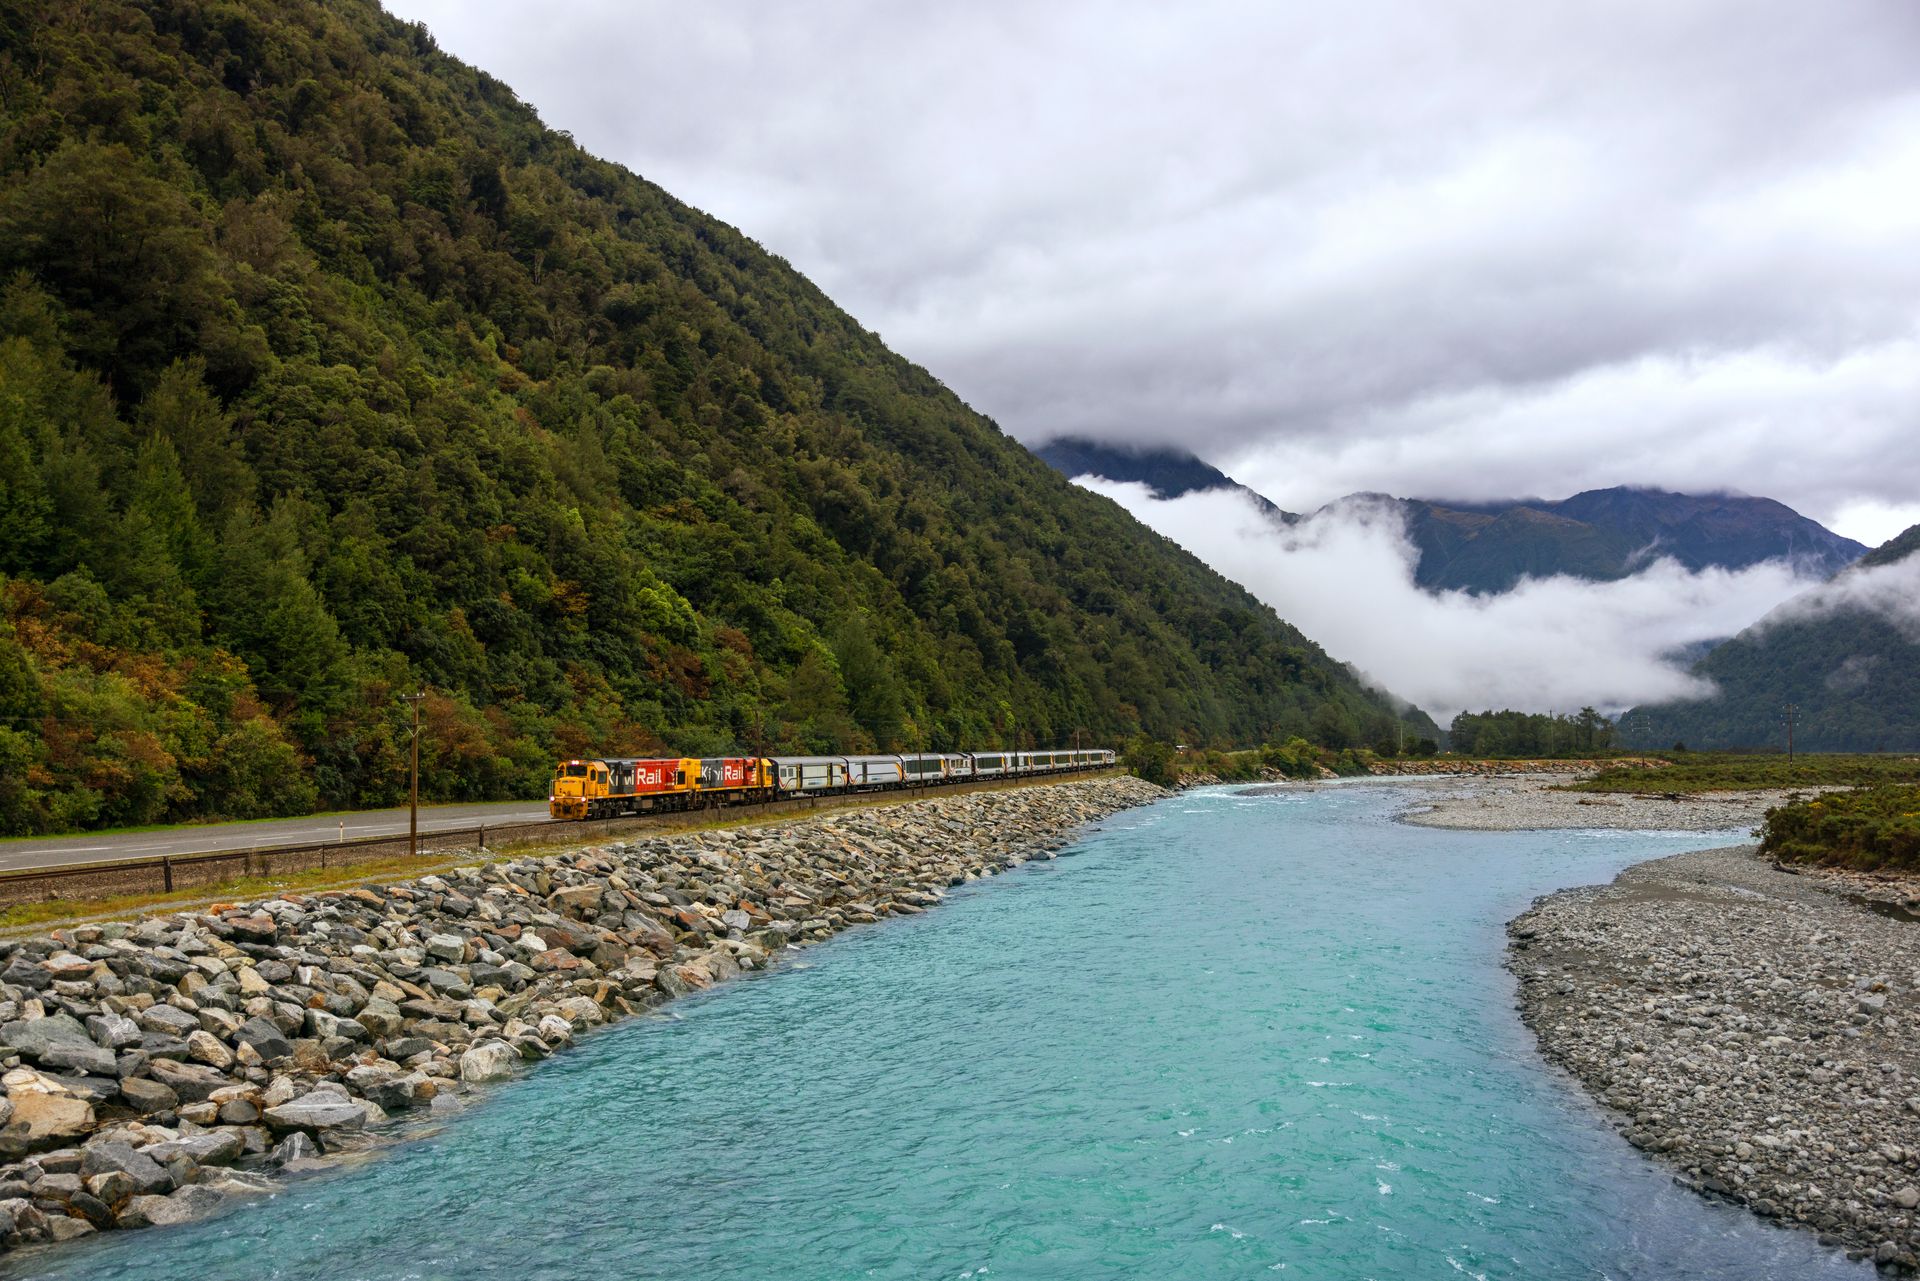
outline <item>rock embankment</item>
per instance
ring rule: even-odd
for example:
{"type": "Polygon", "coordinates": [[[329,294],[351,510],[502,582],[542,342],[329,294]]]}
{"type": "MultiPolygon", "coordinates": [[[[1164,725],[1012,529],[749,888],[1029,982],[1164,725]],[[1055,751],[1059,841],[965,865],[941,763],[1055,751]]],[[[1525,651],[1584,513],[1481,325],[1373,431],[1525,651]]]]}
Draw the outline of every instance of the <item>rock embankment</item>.
{"type": "Polygon", "coordinates": [[[783,949],[822,940],[849,926],[932,908],[949,888],[1059,849],[1079,826],[1162,795],[1154,786],[1126,777],[945,797],[772,825],[608,844],[551,857],[485,863],[408,883],[251,902],[122,923],[86,925],[0,946],[0,1242],[9,1247],[188,1220],[341,1153],[379,1143],[389,1122],[412,1112],[456,1110],[462,1095],[556,1052],[582,1031],[770,964],[783,949]]]}
{"type": "Polygon", "coordinates": [[[1571,890],[1544,898],[1510,924],[1509,965],[1520,980],[1520,1007],[1546,1055],[1572,1072],[1608,1107],[1628,1141],[1676,1167],[1681,1182],[1810,1230],[1891,1272],[1910,1273],[1920,1266],[1920,924],[1888,917],[1768,865],[1748,847],[1685,854],[1638,865],[1607,886],[1571,890]]]}

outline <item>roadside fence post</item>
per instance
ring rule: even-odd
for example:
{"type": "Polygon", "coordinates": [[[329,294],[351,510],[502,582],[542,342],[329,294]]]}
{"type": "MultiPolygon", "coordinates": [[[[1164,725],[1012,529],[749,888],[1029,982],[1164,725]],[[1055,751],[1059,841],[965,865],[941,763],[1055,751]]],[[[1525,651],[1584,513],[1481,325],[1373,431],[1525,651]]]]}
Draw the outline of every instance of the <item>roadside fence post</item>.
{"type": "Polygon", "coordinates": [[[164,892],[171,893],[174,888],[173,878],[170,857],[163,856],[161,862],[164,892]]]}

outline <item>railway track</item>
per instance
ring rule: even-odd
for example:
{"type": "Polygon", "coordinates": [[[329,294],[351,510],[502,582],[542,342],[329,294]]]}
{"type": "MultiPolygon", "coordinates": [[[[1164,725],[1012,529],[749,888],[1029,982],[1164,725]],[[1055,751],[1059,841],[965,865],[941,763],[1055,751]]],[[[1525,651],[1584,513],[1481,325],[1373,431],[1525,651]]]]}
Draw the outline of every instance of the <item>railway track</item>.
{"type": "MultiPolygon", "coordinates": [[[[242,877],[268,877],[309,871],[339,869],[405,856],[409,849],[409,836],[404,832],[343,840],[289,842],[20,867],[0,871],[0,908],[34,902],[172,893],[176,890],[211,887],[242,877]]],[[[900,789],[772,799],[603,819],[508,821],[420,832],[416,847],[421,854],[443,854],[463,849],[592,839],[627,832],[703,825],[715,822],[910,800],[924,796],[1063,782],[1114,773],[1110,767],[1033,776],[918,783],[900,789]]]]}

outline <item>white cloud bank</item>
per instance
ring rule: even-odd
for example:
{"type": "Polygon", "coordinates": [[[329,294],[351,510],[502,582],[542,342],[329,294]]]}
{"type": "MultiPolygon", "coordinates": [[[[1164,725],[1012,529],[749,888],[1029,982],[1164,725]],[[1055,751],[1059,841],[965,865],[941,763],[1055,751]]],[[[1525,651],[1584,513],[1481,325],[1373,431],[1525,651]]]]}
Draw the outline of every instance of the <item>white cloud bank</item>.
{"type": "Polygon", "coordinates": [[[1700,696],[1710,691],[1669,655],[1682,647],[1732,635],[1811,586],[1780,561],[1738,570],[1689,571],[1665,558],[1624,580],[1598,583],[1563,576],[1526,580],[1505,595],[1423,591],[1413,580],[1417,557],[1397,510],[1381,505],[1354,502],[1321,512],[1288,529],[1277,526],[1245,498],[1224,489],[1159,501],[1145,486],[1082,476],[1075,482],[1106,496],[1253,593],[1338,659],[1349,662],[1382,687],[1430,712],[1444,726],[1457,711],[1506,708],[1566,712],[1588,705],[1615,711],[1643,702],[1700,696]]]}
{"type": "Polygon", "coordinates": [[[1863,612],[1876,614],[1890,622],[1908,641],[1920,645],[1920,554],[1892,564],[1853,569],[1781,605],[1760,621],[1762,630],[1787,623],[1812,620],[1843,612],[1863,612]]]}

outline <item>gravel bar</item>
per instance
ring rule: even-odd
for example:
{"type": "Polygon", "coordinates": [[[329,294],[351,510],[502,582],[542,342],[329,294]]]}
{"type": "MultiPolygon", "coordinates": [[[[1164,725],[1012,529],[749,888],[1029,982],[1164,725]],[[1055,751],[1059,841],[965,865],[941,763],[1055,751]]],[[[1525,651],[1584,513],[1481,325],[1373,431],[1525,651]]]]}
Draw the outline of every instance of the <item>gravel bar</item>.
{"type": "MultiPolygon", "coordinates": [[[[1565,778],[1531,777],[1503,777],[1466,780],[1446,779],[1427,785],[1440,793],[1401,815],[1402,821],[1421,826],[1467,830],[1608,829],[1686,831],[1733,831],[1756,828],[1766,810],[1793,795],[1807,795],[1822,789],[1764,790],[1662,796],[1558,790],[1565,778]]],[[[1413,786],[1408,780],[1395,779],[1394,783],[1413,786]]]]}
{"type": "Polygon", "coordinates": [[[1679,1182],[1788,1224],[1819,1232],[1822,1240],[1903,1276],[1920,1268],[1920,927],[1904,913],[1877,911],[1825,880],[1777,869],[1748,846],[1681,854],[1636,865],[1605,887],[1582,887],[1544,897],[1509,925],[1508,964],[1519,980],[1519,1010],[1547,1058],[1571,1071],[1608,1110],[1627,1140],[1675,1168],[1679,1182]]]}

